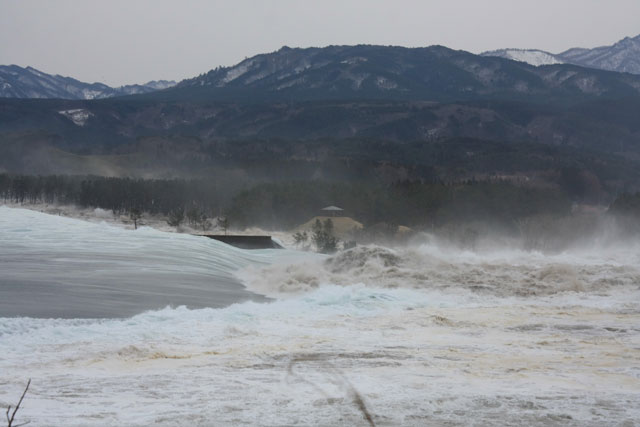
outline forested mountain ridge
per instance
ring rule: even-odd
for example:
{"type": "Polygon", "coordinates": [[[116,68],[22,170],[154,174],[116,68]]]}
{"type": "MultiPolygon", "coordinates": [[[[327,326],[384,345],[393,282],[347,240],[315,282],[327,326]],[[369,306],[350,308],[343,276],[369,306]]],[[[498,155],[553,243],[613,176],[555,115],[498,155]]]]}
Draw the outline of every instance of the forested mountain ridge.
{"type": "Polygon", "coordinates": [[[167,97],[172,95],[177,98],[197,96],[212,100],[248,100],[266,102],[313,100],[392,99],[401,100],[419,100],[443,102],[483,99],[539,100],[547,102],[550,98],[565,102],[592,97],[636,96],[640,94],[640,77],[566,65],[535,67],[525,63],[498,58],[481,56],[440,46],[421,48],[360,45],[356,46],[331,46],[323,48],[283,48],[278,51],[249,58],[232,67],[217,68],[195,78],[182,81],[175,88],[157,95],[167,97]]]}
{"type": "Polygon", "coordinates": [[[111,97],[146,93],[174,86],[175,82],[169,81],[151,81],[144,84],[127,85],[113,88],[102,83],[87,83],[68,77],[48,74],[31,67],[24,68],[16,65],[0,66],[0,98],[45,98],[68,99],[98,99],[111,97]]]}
{"type": "Polygon", "coordinates": [[[0,173],[55,174],[87,174],[146,177],[217,177],[224,180],[348,179],[374,179],[388,183],[405,179],[453,181],[495,176],[541,183],[578,182],[574,187],[589,186],[592,200],[598,200],[602,191],[610,195],[627,188],[639,188],[640,152],[640,76],[595,70],[569,65],[534,66],[499,58],[487,58],[438,46],[418,49],[374,46],[332,46],[327,48],[289,49],[250,58],[233,67],[217,69],[169,89],[148,94],[95,100],[23,99],[0,99],[0,173]]]}
{"type": "MultiPolygon", "coordinates": [[[[365,45],[316,48],[283,48],[275,52],[253,56],[231,67],[219,67],[195,78],[183,80],[167,93],[157,95],[167,98],[262,102],[318,100],[376,99],[423,100],[446,102],[493,97],[503,99],[558,98],[593,96],[619,96],[640,91],[640,79],[631,76],[600,74],[594,67],[639,74],[640,35],[632,40],[628,38],[607,49],[573,49],[555,56],[542,51],[510,50],[487,52],[482,56],[438,46],[419,48],[365,45]],[[570,67],[535,67],[518,61],[528,61],[536,65],[570,63],[592,68],[570,67]],[[504,61],[494,56],[500,56],[516,61],[504,61]]],[[[0,97],[25,98],[92,99],[149,93],[174,86],[175,82],[159,81],[113,88],[101,83],[85,83],[72,78],[48,74],[30,67],[0,66],[0,97]]]]}
{"type": "Polygon", "coordinates": [[[640,125],[637,114],[640,109],[640,99],[596,100],[567,107],[500,101],[445,103],[398,101],[372,101],[281,103],[257,104],[133,100],[123,98],[103,101],[0,100],[0,134],[44,133],[55,136],[57,147],[89,153],[115,153],[122,147],[148,137],[159,137],[179,140],[181,136],[206,141],[250,139],[261,140],[276,139],[306,141],[321,139],[367,138],[394,141],[433,141],[457,137],[468,137],[489,140],[535,142],[550,145],[561,145],[640,157],[640,125]]]}
{"type": "Polygon", "coordinates": [[[325,48],[293,49],[288,48],[248,59],[233,67],[217,69],[196,78],[180,82],[176,87],[148,94],[100,100],[30,100],[0,99],[0,134],[34,133],[56,135],[56,147],[90,153],[113,153],[118,146],[135,143],[139,138],[185,136],[207,141],[248,138],[310,140],[317,139],[374,138],[395,141],[434,140],[461,137],[506,141],[527,141],[594,149],[637,157],[640,150],[637,114],[640,104],[640,76],[593,70],[570,65],[533,66],[499,58],[487,58],[438,46],[415,49],[375,46],[332,46],[325,48]]]}

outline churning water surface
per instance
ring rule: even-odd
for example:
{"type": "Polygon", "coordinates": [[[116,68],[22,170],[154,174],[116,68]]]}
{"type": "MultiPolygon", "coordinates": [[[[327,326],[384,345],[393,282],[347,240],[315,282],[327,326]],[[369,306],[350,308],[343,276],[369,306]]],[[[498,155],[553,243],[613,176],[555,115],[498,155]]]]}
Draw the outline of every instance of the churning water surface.
{"type": "Polygon", "coordinates": [[[431,243],[404,249],[361,247],[329,257],[285,251],[244,251],[194,237],[149,230],[131,231],[15,209],[0,208],[0,373],[0,407],[15,403],[29,377],[33,383],[20,411],[21,419],[36,425],[68,426],[105,425],[468,425],[634,425],[640,414],[640,250],[633,246],[583,249],[552,255],[514,250],[460,251],[431,243]],[[48,318],[47,311],[28,311],[46,305],[50,313],[66,312],[65,318],[48,318]],[[117,301],[128,304],[127,312],[110,311],[117,301]],[[75,312],[81,300],[87,306],[75,312]]]}

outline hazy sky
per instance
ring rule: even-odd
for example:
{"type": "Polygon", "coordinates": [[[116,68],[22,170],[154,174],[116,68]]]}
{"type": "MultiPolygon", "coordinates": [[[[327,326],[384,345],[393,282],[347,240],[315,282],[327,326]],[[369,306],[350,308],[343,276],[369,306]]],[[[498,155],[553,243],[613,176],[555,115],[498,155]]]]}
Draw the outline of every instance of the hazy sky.
{"type": "Polygon", "coordinates": [[[300,47],[366,43],[415,47],[439,44],[476,53],[504,47],[535,48],[556,52],[572,47],[592,47],[611,44],[626,36],[634,36],[640,33],[640,0],[341,0],[236,0],[230,1],[206,0],[0,0],[0,64],[30,65],[49,73],[65,75],[89,82],[98,81],[113,85],[145,82],[154,79],[180,79],[195,76],[219,65],[232,65],[248,56],[276,50],[282,46],[300,47]]]}

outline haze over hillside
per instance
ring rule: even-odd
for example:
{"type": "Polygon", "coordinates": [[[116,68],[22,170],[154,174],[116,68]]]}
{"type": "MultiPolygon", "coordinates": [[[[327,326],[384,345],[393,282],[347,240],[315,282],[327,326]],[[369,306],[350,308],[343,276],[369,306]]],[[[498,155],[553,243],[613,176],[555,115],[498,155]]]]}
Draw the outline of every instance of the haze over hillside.
{"type": "Polygon", "coordinates": [[[635,112],[640,108],[640,76],[563,64],[536,67],[525,63],[438,47],[415,48],[361,45],[298,49],[287,48],[246,59],[233,67],[219,68],[165,90],[132,96],[97,100],[0,100],[0,170],[16,173],[49,174],[65,173],[155,177],[206,176],[222,171],[255,179],[310,179],[314,177],[375,178],[390,182],[401,179],[467,179],[477,176],[523,176],[540,181],[557,181],[563,168],[595,177],[596,186],[613,195],[623,188],[636,188],[640,183],[640,129],[635,112]]]}

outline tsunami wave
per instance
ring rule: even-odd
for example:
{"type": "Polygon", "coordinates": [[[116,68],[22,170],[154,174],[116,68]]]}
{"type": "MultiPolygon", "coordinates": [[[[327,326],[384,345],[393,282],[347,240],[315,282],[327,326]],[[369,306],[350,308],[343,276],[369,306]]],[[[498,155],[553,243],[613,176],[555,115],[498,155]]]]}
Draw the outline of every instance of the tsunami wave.
{"type": "Polygon", "coordinates": [[[233,296],[218,307],[176,305],[148,310],[138,306],[138,314],[113,318],[0,316],[0,405],[14,404],[29,377],[33,382],[20,413],[22,421],[51,426],[264,424],[268,425],[390,425],[490,425],[629,425],[640,417],[640,252],[636,247],[585,248],[554,254],[497,248],[481,251],[463,251],[429,242],[409,248],[361,247],[329,256],[289,251],[243,251],[201,238],[149,230],[133,231],[0,207],[1,259],[16,269],[0,279],[7,294],[8,276],[28,284],[30,278],[46,284],[45,270],[78,286],[89,281],[92,294],[104,296],[109,283],[91,282],[86,268],[63,274],[66,268],[96,263],[129,289],[126,297],[142,293],[146,298],[173,288],[209,303],[204,296],[218,292],[233,296]],[[192,277],[192,282],[172,282],[178,273],[192,277]],[[21,252],[21,261],[9,256],[21,252]]]}

